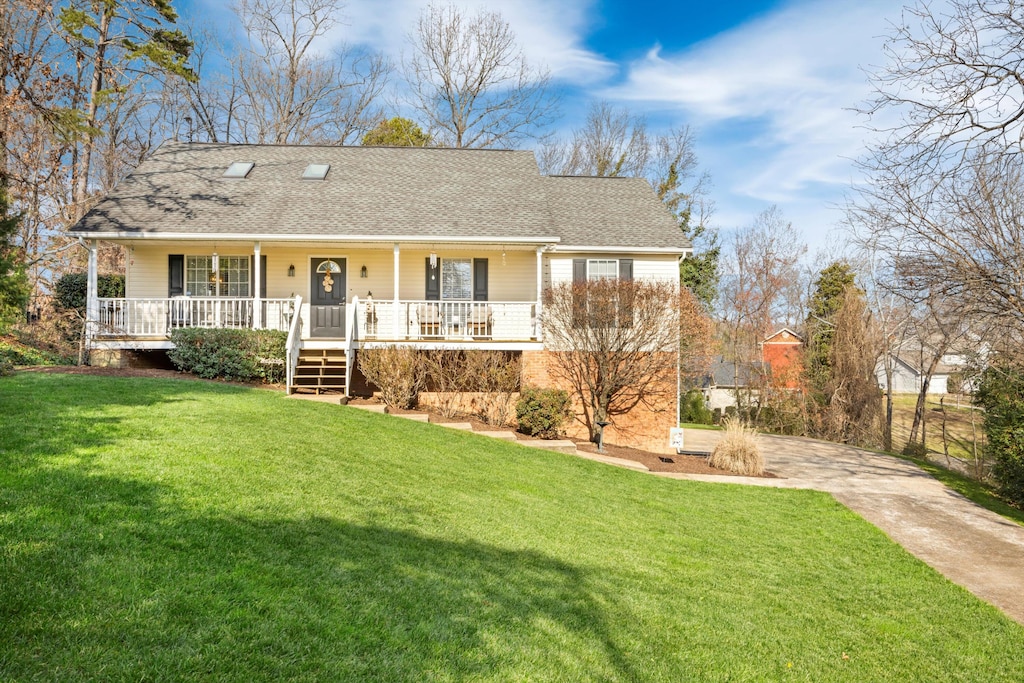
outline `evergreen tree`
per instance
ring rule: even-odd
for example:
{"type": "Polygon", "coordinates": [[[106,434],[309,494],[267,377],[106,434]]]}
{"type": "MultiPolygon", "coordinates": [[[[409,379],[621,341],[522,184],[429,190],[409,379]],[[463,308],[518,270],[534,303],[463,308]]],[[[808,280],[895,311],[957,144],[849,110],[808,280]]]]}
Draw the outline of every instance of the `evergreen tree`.
{"type": "Polygon", "coordinates": [[[842,262],[834,262],[821,271],[815,283],[816,288],[810,303],[809,313],[806,321],[807,341],[807,351],[805,359],[809,384],[813,390],[822,392],[832,377],[831,354],[835,330],[835,317],[843,302],[847,289],[854,286],[855,276],[849,264],[842,262]]]}
{"type": "Polygon", "coordinates": [[[0,188],[0,332],[4,331],[8,326],[22,314],[28,301],[30,289],[25,270],[23,252],[14,242],[20,222],[20,215],[9,215],[9,201],[5,191],[0,188]]]}

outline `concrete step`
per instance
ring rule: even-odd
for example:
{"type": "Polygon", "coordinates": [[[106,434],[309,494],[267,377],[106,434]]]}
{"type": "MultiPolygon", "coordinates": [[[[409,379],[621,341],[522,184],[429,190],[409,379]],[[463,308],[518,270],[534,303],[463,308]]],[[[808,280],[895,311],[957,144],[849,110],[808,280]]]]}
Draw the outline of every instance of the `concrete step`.
{"type": "Polygon", "coordinates": [[[440,422],[435,424],[445,427],[465,431],[473,431],[471,423],[465,422],[440,422]]]}
{"type": "Polygon", "coordinates": [[[503,431],[474,431],[474,433],[479,435],[513,442],[518,440],[516,436],[513,432],[503,431]]]}
{"type": "Polygon", "coordinates": [[[429,415],[425,414],[410,414],[392,413],[388,413],[395,417],[424,423],[429,422],[429,415]]]}
{"type": "Polygon", "coordinates": [[[591,460],[621,467],[638,471],[649,472],[649,468],[641,463],[630,460],[604,455],[577,450],[575,454],[580,457],[591,460]]]}
{"type": "Polygon", "coordinates": [[[382,414],[386,412],[386,406],[382,404],[348,404],[348,407],[365,411],[382,414]]]}
{"type": "Polygon", "coordinates": [[[572,441],[566,440],[541,440],[522,441],[518,442],[522,445],[557,452],[569,454],[576,454],[577,450],[575,445],[572,441]]]}

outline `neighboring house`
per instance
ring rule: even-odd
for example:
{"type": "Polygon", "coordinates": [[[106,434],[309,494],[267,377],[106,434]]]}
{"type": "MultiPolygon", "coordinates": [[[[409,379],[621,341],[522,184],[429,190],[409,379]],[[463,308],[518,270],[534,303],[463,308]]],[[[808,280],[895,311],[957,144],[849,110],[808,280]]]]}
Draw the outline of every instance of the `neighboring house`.
{"type": "Polygon", "coordinates": [[[542,293],[551,284],[585,277],[654,278],[678,283],[678,262],[691,248],[671,215],[644,179],[542,176],[530,151],[230,144],[166,142],[71,229],[89,248],[88,344],[95,362],[118,362],[127,350],[171,348],[170,331],[187,326],[267,328],[289,331],[288,390],[336,390],[347,393],[352,385],[353,355],[367,346],[397,343],[429,348],[499,349],[523,354],[525,382],[545,383],[542,293]],[[127,248],[126,296],[117,300],[96,297],[97,245],[102,240],[127,248]],[[295,373],[299,356],[340,359],[334,375],[295,373]]]}
{"type": "Polygon", "coordinates": [[[761,341],[762,363],[768,369],[776,386],[791,389],[796,389],[800,387],[800,377],[803,367],[803,355],[804,341],[802,337],[788,328],[783,328],[761,341]]]}
{"type": "MultiPolygon", "coordinates": [[[[891,354],[893,369],[893,393],[899,394],[904,393],[916,394],[920,391],[931,360],[934,356],[934,350],[930,345],[917,339],[909,339],[897,347],[891,354]]],[[[941,395],[950,392],[950,376],[961,375],[968,368],[970,355],[978,351],[956,347],[947,350],[942,356],[931,377],[927,394],[941,395]]],[[[884,391],[886,387],[885,368],[881,359],[876,366],[875,373],[880,388],[884,391]]]]}
{"type": "Polygon", "coordinates": [[[748,405],[756,401],[759,387],[766,368],[759,362],[750,363],[726,361],[720,356],[712,362],[710,370],[703,383],[702,390],[707,406],[711,410],[719,409],[724,412],[726,408],[737,406],[737,392],[748,405]]]}

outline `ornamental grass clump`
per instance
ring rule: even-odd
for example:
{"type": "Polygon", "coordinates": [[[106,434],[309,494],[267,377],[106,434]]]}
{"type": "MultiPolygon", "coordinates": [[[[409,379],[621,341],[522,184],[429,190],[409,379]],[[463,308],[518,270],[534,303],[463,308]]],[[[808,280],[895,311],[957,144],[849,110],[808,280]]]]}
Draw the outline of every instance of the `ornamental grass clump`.
{"type": "Polygon", "coordinates": [[[723,422],[724,431],[723,436],[712,452],[708,462],[711,467],[727,470],[741,475],[758,476],[762,475],[764,471],[764,461],[756,441],[757,431],[736,417],[728,417],[723,422]]]}

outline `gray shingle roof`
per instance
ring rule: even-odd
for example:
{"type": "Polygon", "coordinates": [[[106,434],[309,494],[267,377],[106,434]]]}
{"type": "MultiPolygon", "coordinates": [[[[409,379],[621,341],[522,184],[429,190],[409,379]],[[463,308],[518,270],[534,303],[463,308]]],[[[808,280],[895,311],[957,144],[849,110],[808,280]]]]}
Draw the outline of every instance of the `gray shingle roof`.
{"type": "Polygon", "coordinates": [[[563,176],[544,177],[553,224],[563,244],[578,246],[589,245],[599,246],[650,247],[670,248],[690,245],[681,234],[678,224],[655,194],[649,183],[643,178],[563,176]]]}
{"type": "Polygon", "coordinates": [[[215,234],[301,236],[299,235],[446,238],[546,240],[559,237],[561,245],[651,248],[689,248],[673,219],[644,180],[542,177],[530,151],[230,144],[166,142],[71,229],[75,235],[192,235],[215,234]],[[256,164],[245,179],[227,179],[222,174],[232,162],[252,162],[256,164]],[[325,180],[302,180],[302,173],[310,163],[331,164],[325,180]]]}

